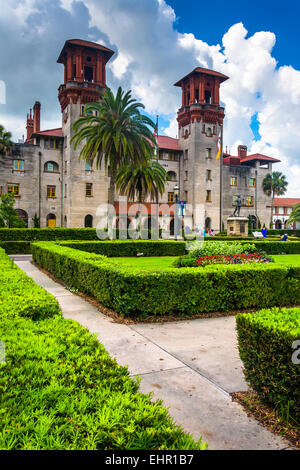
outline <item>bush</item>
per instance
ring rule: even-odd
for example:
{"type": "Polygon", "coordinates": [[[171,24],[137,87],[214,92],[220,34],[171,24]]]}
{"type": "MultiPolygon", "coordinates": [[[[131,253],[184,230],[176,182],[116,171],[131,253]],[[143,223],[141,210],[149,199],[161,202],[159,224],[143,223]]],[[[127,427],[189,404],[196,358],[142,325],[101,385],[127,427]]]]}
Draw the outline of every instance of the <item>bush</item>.
{"type": "MultiPolygon", "coordinates": [[[[0,241],[41,241],[64,240],[92,240],[99,241],[95,228],[29,228],[15,228],[11,229],[5,228],[0,228],[0,241]]],[[[149,230],[142,230],[142,238],[147,239],[151,239],[151,235],[155,234],[149,230]]],[[[117,229],[115,232],[116,238],[127,236],[127,230],[122,231],[117,229]]],[[[103,232],[108,233],[104,229],[103,232]]]]}
{"type": "Polygon", "coordinates": [[[3,248],[7,254],[31,254],[31,244],[30,242],[18,241],[7,241],[5,242],[0,242],[0,248],[3,248]]]}
{"type": "Polygon", "coordinates": [[[169,241],[149,240],[145,241],[141,240],[109,240],[104,242],[79,242],[75,241],[69,242],[59,242],[60,245],[68,247],[86,252],[100,254],[109,257],[132,257],[137,256],[138,253],[143,253],[144,256],[175,256],[185,254],[186,243],[182,241],[169,241]]]}
{"type": "Polygon", "coordinates": [[[279,411],[283,411],[287,418],[289,414],[300,423],[300,365],[292,362],[293,342],[300,339],[300,308],[280,309],[276,308],[261,311],[257,313],[241,314],[236,317],[240,357],[244,364],[245,377],[251,386],[261,397],[277,407],[279,411]]]}
{"type": "Polygon", "coordinates": [[[38,264],[66,283],[67,285],[95,298],[104,305],[113,309],[123,316],[144,318],[150,315],[165,315],[170,314],[190,316],[203,312],[229,311],[237,309],[264,307],[276,305],[294,305],[300,302],[300,267],[276,265],[272,263],[268,264],[217,266],[210,266],[203,270],[187,268],[179,270],[175,268],[167,271],[145,271],[115,264],[105,257],[90,253],[86,253],[53,243],[40,242],[32,245],[33,257],[38,264]]]}
{"type": "Polygon", "coordinates": [[[138,393],[138,381],[130,378],[127,368],[119,366],[108,354],[94,336],[76,322],[64,319],[60,314],[58,305],[54,298],[37,285],[16,267],[0,248],[1,283],[0,294],[0,338],[5,344],[5,363],[0,365],[0,409],[1,413],[0,448],[4,450],[50,450],[163,449],[201,450],[207,447],[200,440],[196,443],[189,434],[176,425],[160,401],[152,402],[151,396],[138,393]]]}
{"type": "Polygon", "coordinates": [[[190,247],[193,247],[186,256],[180,258],[174,262],[174,267],[196,267],[196,262],[199,258],[206,257],[211,257],[217,255],[225,255],[230,256],[242,254],[247,253],[254,253],[256,249],[255,245],[246,243],[242,244],[238,242],[224,242],[220,241],[216,242],[210,242],[209,241],[202,243],[196,243],[190,247]]]}
{"type": "Polygon", "coordinates": [[[7,256],[1,248],[0,250],[1,283],[0,286],[0,320],[5,317],[10,318],[17,316],[22,316],[36,320],[50,317],[60,312],[57,300],[50,294],[40,287],[30,278],[19,269],[7,256]]]}

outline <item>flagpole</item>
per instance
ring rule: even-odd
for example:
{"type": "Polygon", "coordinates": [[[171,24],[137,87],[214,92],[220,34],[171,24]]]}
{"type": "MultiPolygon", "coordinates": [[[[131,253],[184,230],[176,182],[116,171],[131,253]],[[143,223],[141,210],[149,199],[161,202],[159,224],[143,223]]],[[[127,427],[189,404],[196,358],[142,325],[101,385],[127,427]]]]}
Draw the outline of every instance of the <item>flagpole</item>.
{"type": "Polygon", "coordinates": [[[220,165],[220,229],[219,227],[220,232],[222,231],[223,213],[223,124],[222,122],[221,129],[221,146],[220,165]]]}

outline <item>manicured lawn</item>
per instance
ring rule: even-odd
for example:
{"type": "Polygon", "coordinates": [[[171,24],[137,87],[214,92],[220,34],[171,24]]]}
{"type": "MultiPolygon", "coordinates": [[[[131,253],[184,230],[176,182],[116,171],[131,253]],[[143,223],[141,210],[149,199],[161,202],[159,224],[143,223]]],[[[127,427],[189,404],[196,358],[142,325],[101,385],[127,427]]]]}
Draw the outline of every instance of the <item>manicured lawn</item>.
{"type": "MultiPolygon", "coordinates": [[[[174,260],[179,257],[169,257],[130,257],[110,258],[114,263],[128,267],[150,270],[160,271],[165,270],[172,269],[174,260]]],[[[275,263],[288,265],[289,264],[300,266],[300,255],[272,255],[273,260],[274,258],[275,263]]]]}

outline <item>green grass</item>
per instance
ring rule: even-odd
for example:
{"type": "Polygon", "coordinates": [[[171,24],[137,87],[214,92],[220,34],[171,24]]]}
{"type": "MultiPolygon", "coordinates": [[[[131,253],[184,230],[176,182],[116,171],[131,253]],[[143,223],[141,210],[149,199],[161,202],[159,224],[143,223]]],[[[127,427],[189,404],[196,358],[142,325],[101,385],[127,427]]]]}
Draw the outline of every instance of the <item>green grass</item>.
{"type": "MultiPolygon", "coordinates": [[[[177,257],[171,256],[165,257],[159,256],[161,257],[130,257],[110,258],[110,261],[116,264],[126,266],[126,267],[137,268],[149,271],[164,271],[174,269],[172,265],[174,261],[177,257]]],[[[290,264],[300,266],[300,255],[271,255],[276,264],[281,264],[288,265],[290,264]]]]}

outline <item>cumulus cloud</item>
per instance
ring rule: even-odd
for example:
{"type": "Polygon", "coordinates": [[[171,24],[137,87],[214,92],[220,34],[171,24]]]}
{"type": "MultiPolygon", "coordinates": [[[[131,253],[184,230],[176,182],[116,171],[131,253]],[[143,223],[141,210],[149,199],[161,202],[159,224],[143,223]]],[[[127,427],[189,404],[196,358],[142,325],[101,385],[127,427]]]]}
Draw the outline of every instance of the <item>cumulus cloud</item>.
{"type": "Polygon", "coordinates": [[[7,0],[0,12],[0,41],[3,46],[0,61],[0,79],[7,85],[7,103],[0,108],[0,119],[15,135],[20,133],[21,119],[36,99],[42,100],[44,124],[46,128],[57,119],[57,126],[60,121],[60,113],[57,97],[57,88],[63,77],[62,67],[55,62],[66,39],[77,37],[99,42],[117,51],[108,65],[107,82],[114,90],[120,85],[133,91],[134,96],[144,103],[149,114],[160,115],[170,124],[163,128],[164,132],[175,137],[177,133],[176,112],[181,103],[180,90],[172,84],[198,66],[212,68],[229,76],[230,80],[222,84],[221,99],[227,109],[224,130],[224,142],[234,154],[238,143],[248,144],[249,151],[263,153],[283,160],[275,168],[283,171],[290,179],[289,195],[299,196],[300,163],[298,150],[300,110],[300,72],[289,66],[279,66],[272,52],[277,38],[272,31],[258,31],[250,37],[244,24],[238,23],[231,26],[223,37],[220,44],[209,45],[201,39],[201,28],[197,37],[188,31],[184,34],[178,32],[175,27],[176,13],[166,0],[111,0],[104,2],[97,0],[7,0]],[[251,123],[254,115],[258,121],[260,140],[254,139],[251,123]]]}

